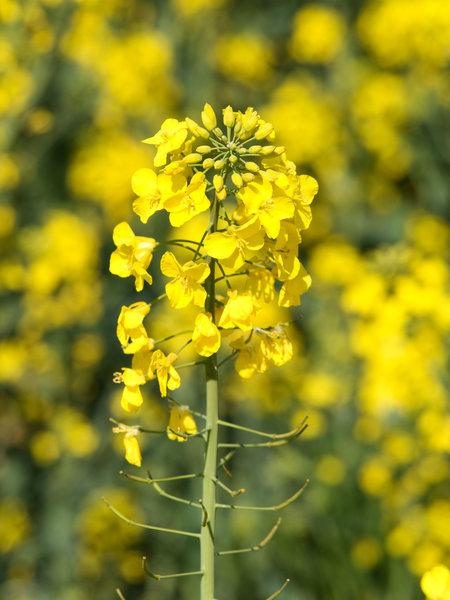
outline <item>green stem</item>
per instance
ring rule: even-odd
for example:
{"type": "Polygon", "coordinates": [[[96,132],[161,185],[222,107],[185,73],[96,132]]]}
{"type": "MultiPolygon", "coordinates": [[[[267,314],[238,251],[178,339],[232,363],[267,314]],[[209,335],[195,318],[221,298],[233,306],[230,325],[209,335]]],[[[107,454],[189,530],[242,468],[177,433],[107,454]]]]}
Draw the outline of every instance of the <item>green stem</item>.
{"type": "MultiPolygon", "coordinates": [[[[202,505],[204,509],[204,518],[202,524],[200,538],[201,570],[203,574],[201,580],[201,600],[214,600],[215,538],[216,487],[214,481],[216,474],[218,438],[218,380],[217,357],[215,353],[205,361],[206,381],[206,428],[208,432],[206,437],[205,458],[203,474],[202,505]]],[[[207,295],[206,310],[215,318],[215,259],[209,258],[210,274],[206,282],[207,295]]],[[[211,207],[209,232],[213,233],[217,228],[219,203],[216,197],[211,207]]]]}

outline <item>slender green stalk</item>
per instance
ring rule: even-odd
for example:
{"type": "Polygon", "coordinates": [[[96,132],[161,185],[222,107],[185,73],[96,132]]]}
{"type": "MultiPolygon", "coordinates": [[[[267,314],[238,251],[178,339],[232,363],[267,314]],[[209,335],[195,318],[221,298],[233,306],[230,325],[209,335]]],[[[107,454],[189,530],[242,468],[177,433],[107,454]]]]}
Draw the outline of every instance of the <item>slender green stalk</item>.
{"type": "MultiPolygon", "coordinates": [[[[201,600],[214,600],[215,563],[215,538],[216,486],[214,482],[216,475],[218,436],[218,379],[217,356],[213,355],[207,359],[205,364],[206,376],[206,427],[207,431],[203,477],[202,504],[204,511],[204,518],[202,524],[200,541],[201,553],[201,569],[203,573],[201,581],[201,600]]],[[[210,258],[210,274],[206,282],[207,295],[206,309],[215,320],[215,260],[210,258]]],[[[209,232],[214,232],[217,228],[219,202],[216,197],[212,203],[209,232]]]]}

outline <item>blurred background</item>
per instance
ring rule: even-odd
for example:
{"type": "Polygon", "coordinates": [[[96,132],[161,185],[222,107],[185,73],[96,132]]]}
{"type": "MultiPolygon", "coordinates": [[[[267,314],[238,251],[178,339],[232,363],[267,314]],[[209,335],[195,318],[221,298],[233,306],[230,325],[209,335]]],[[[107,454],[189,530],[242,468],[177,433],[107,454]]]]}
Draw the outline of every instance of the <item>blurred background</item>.
{"type": "MultiPolygon", "coordinates": [[[[198,543],[131,527],[112,514],[101,501],[102,495],[130,518],[153,524],[195,530],[198,514],[162,498],[145,485],[120,477],[119,470],[145,477],[145,470],[125,464],[121,436],[113,436],[109,416],[159,429],[167,426],[167,406],[151,387],[139,416],[125,418],[111,374],[127,364],[115,334],[120,307],[140,299],[131,282],[108,274],[113,227],[124,218],[140,233],[162,239],[164,224],[142,226],[131,211],[130,175],[139,168],[151,166],[152,149],[139,141],[154,134],[166,117],[197,119],[206,100],[218,111],[230,103],[235,110],[253,106],[274,128],[299,172],[315,176],[320,184],[310,229],[305,233],[300,255],[314,282],[296,312],[295,361],[243,382],[230,365],[223,379],[222,415],[248,426],[283,432],[308,416],[309,427],[298,441],[278,449],[240,451],[230,464],[233,488],[246,487],[244,503],[280,503],[310,477],[311,483],[298,501],[285,510],[279,532],[263,552],[219,558],[217,596],[222,600],[265,600],[288,576],[292,581],[281,596],[287,600],[413,600],[423,598],[418,581],[426,568],[450,561],[450,497],[449,332],[450,328],[449,113],[450,3],[446,0],[334,0],[309,3],[292,0],[0,0],[0,293],[0,598],[11,600],[111,600],[119,587],[127,600],[198,598],[198,578],[156,582],[142,573],[141,558],[146,554],[155,573],[198,569],[198,543]]],[[[200,471],[201,445],[197,439],[185,444],[151,436],[143,439],[144,464],[157,477],[200,471]]],[[[276,514],[219,514],[221,549],[257,544],[274,524],[276,514]]],[[[202,389],[186,372],[178,399],[201,411],[202,389]]],[[[198,486],[172,485],[165,489],[198,498],[198,486]]],[[[172,326],[170,313],[157,313],[160,330],[172,326]]]]}

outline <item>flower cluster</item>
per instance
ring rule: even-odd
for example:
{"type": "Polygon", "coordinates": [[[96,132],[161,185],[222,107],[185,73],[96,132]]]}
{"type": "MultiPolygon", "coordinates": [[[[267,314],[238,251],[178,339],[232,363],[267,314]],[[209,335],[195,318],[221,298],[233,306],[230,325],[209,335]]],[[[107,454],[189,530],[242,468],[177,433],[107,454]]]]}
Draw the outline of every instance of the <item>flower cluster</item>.
{"type": "MultiPolygon", "coordinates": [[[[218,352],[225,340],[232,354],[236,354],[236,370],[244,379],[266,370],[271,362],[280,367],[293,357],[292,344],[282,324],[264,322],[264,308],[273,304],[281,308],[299,305],[301,295],[308,290],[312,280],[297,256],[302,231],[309,227],[311,220],[311,203],[318,189],[317,181],[306,175],[297,175],[295,164],[287,159],[284,147],[275,145],[273,126],[261,118],[255,110],[235,111],[229,106],[223,110],[223,125],[219,126],[214,109],[207,103],[201,115],[201,125],[189,118],[179,121],[173,118],[166,119],[157,133],[143,142],[156,148],[153,168],[141,168],[132,176],[132,188],[136,196],[132,208],[144,225],[157,211],[165,211],[173,228],[180,228],[202,213],[209,211],[209,227],[196,239],[180,239],[164,242],[136,235],[126,222],[116,225],[113,236],[117,248],[111,255],[110,271],[121,277],[134,276],[137,291],[142,291],[145,282],[152,285],[152,278],[147,270],[157,247],[170,245],[187,255],[188,260],[178,259],[172,251],[165,251],[160,260],[160,271],[167,279],[164,295],[173,309],[184,309],[189,306],[198,308],[186,346],[191,343],[200,357],[209,357],[218,352]]],[[[136,411],[143,402],[141,386],[150,380],[157,379],[162,398],[179,387],[181,381],[176,366],[178,352],[165,353],[158,345],[168,338],[156,341],[149,337],[143,321],[150,311],[150,303],[138,302],[121,309],[117,331],[124,353],[133,355],[131,368],[125,368],[114,379],[124,384],[121,407],[130,412],[136,411]]],[[[189,428],[179,425],[177,431],[195,433],[192,423],[189,428]]],[[[169,437],[183,441],[169,429],[169,437]]],[[[182,425],[187,419],[178,418],[182,425]]]]}

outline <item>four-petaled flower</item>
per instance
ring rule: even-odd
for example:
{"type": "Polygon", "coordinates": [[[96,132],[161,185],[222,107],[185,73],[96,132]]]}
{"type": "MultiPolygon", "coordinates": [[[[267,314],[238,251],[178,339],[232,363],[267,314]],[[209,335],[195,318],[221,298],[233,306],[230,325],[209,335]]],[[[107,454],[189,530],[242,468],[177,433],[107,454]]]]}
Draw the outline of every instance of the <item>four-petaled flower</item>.
{"type": "Polygon", "coordinates": [[[167,395],[167,389],[174,390],[178,388],[181,382],[179,374],[173,366],[173,364],[179,356],[171,351],[166,357],[162,351],[158,349],[153,352],[150,362],[149,368],[152,378],[157,378],[158,380],[161,396],[164,397],[167,395]]]}
{"type": "Polygon", "coordinates": [[[197,429],[195,421],[187,406],[178,406],[176,405],[171,407],[169,421],[167,428],[167,434],[169,439],[181,442],[187,441],[189,435],[197,434],[197,429]]]}
{"type": "Polygon", "coordinates": [[[206,280],[210,272],[208,264],[204,262],[196,263],[190,260],[182,266],[171,252],[167,252],[162,256],[161,263],[161,272],[168,277],[172,277],[174,279],[165,285],[165,289],[170,303],[173,308],[183,308],[192,303],[199,307],[203,307],[206,299],[206,290],[201,284],[206,280]]]}
{"type": "Polygon", "coordinates": [[[126,222],[122,222],[115,227],[113,233],[113,240],[117,248],[111,255],[110,260],[110,272],[121,277],[127,277],[133,275],[135,278],[135,286],[137,291],[142,291],[144,284],[144,279],[147,283],[152,284],[152,278],[147,271],[152,258],[152,252],[156,246],[156,242],[153,238],[149,238],[135,235],[131,228],[126,222]]]}

